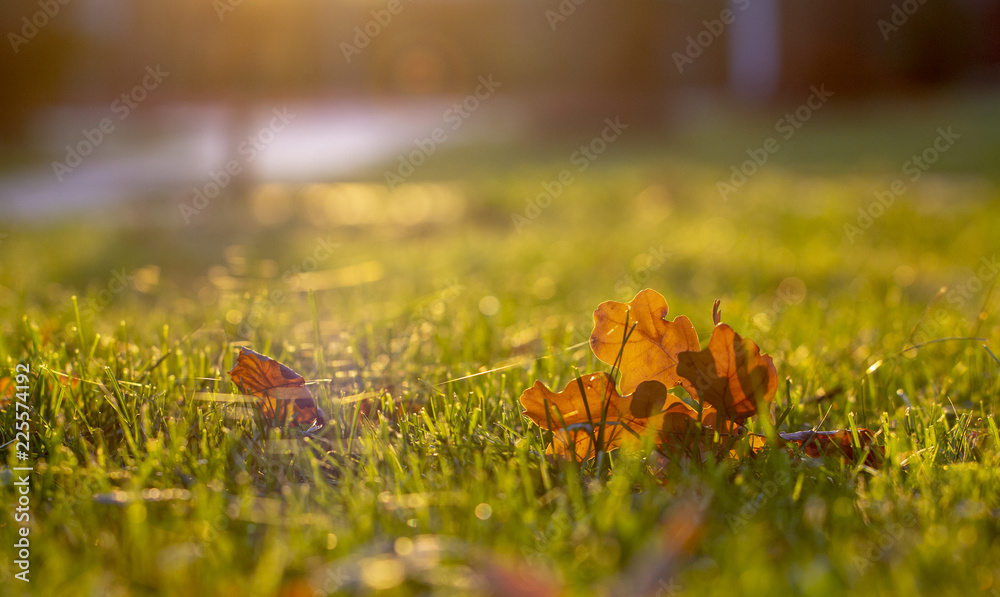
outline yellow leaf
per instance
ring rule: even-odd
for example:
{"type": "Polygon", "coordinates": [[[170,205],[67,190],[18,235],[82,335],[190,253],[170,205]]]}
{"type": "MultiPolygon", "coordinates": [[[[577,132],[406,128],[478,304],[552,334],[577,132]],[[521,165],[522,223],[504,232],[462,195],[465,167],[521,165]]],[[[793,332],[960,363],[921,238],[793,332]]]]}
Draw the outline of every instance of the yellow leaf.
{"type": "Polygon", "coordinates": [[[561,392],[554,392],[539,381],[522,393],[520,399],[525,415],[541,427],[553,431],[553,439],[545,453],[566,457],[574,452],[579,460],[595,457],[598,450],[607,451],[615,449],[628,442],[637,443],[643,434],[668,432],[679,426],[676,417],[685,417],[693,421],[697,414],[677,397],[666,392],[666,387],[655,381],[644,382],[630,395],[622,396],[616,391],[611,377],[604,373],[593,373],[571,380],[561,392]]]}
{"type": "Polygon", "coordinates": [[[686,383],[677,376],[677,355],[682,352],[700,349],[697,333],[690,320],[682,315],[673,320],[665,320],[669,308],[664,298],[651,288],[640,292],[627,304],[615,301],[603,302],[594,313],[594,328],[589,342],[597,358],[609,364],[615,364],[620,351],[622,357],[617,367],[621,372],[621,392],[629,395],[645,380],[656,380],[668,388],[686,383]],[[623,342],[627,329],[634,327],[623,347],[623,342]]]}

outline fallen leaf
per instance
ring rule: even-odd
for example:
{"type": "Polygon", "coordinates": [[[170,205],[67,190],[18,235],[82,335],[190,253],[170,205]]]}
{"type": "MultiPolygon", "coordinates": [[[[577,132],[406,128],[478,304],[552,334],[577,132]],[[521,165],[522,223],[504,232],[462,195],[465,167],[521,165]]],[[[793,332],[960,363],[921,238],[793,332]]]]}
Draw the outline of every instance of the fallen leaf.
{"type": "Polygon", "coordinates": [[[268,422],[273,426],[283,426],[287,423],[311,425],[310,431],[325,425],[325,415],[306,386],[304,378],[290,368],[277,361],[246,348],[242,348],[234,366],[228,373],[243,392],[258,398],[261,409],[268,422]]]}
{"type": "MultiPolygon", "coordinates": [[[[609,451],[652,432],[665,463],[678,452],[704,459],[711,453],[736,458],[760,452],[768,443],[764,435],[747,433],[743,423],[758,412],[758,405],[772,401],[777,391],[777,373],[772,357],[762,353],[759,346],[721,322],[720,300],[713,303],[714,328],[706,349],[700,349],[697,335],[688,317],[666,320],[668,305],[660,294],[648,288],[637,294],[629,304],[607,300],[594,311],[595,326],[589,342],[596,356],[620,371],[620,393],[609,374],[593,373],[575,379],[559,392],[552,391],[539,381],[523,392],[520,400],[527,418],[554,433],[545,453],[567,457],[571,454],[582,460],[594,457],[598,451],[609,451]],[[667,391],[675,386],[684,388],[698,404],[698,410],[667,391]],[[745,436],[741,444],[734,441],[745,436]]],[[[878,468],[884,459],[884,449],[874,444],[875,434],[868,429],[858,429],[860,445],[855,447],[851,431],[780,433],[779,445],[798,445],[807,456],[835,455],[855,461],[863,456],[867,465],[878,468]]]]}
{"type": "Polygon", "coordinates": [[[525,415],[542,428],[553,430],[553,439],[545,453],[566,457],[573,453],[581,460],[594,457],[598,451],[613,450],[630,441],[639,442],[639,437],[651,430],[662,431],[667,416],[674,416],[686,411],[689,418],[696,416],[693,410],[677,397],[667,393],[664,384],[651,380],[640,383],[632,394],[623,397],[615,388],[613,380],[607,373],[592,373],[570,381],[562,391],[554,392],[539,381],[522,393],[520,399],[525,415]]]}
{"type": "Polygon", "coordinates": [[[678,353],[700,349],[697,333],[687,316],[680,316],[673,320],[665,320],[669,308],[662,295],[650,288],[640,291],[628,304],[615,301],[605,301],[594,311],[594,327],[590,340],[593,353],[604,362],[614,366],[621,352],[621,360],[617,364],[621,374],[621,390],[625,395],[633,392],[641,382],[649,380],[660,381],[667,389],[685,383],[677,376],[678,353]],[[623,345],[627,328],[634,328],[623,345]]]}
{"type": "Polygon", "coordinates": [[[703,350],[678,353],[677,374],[689,383],[683,387],[693,392],[692,396],[704,404],[709,404],[717,411],[718,423],[725,421],[741,424],[749,417],[757,414],[757,403],[770,401],[774,397],[777,387],[777,373],[771,357],[761,353],[759,348],[752,340],[744,339],[726,324],[718,323],[713,330],[708,346],[703,350]]]}
{"type": "Polygon", "coordinates": [[[885,456],[884,447],[873,444],[876,433],[866,428],[858,428],[857,432],[860,445],[855,446],[851,429],[844,429],[832,431],[804,431],[779,434],[781,441],[786,444],[793,444],[799,446],[807,456],[817,458],[824,456],[836,456],[851,461],[856,461],[867,451],[864,463],[873,468],[878,468],[883,464],[885,456]]]}

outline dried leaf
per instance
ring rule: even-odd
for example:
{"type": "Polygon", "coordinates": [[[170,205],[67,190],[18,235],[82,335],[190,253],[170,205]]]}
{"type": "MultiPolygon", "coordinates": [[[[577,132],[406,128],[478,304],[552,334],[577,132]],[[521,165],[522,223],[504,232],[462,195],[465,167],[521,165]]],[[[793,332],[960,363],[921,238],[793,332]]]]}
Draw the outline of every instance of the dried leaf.
{"type": "Polygon", "coordinates": [[[552,392],[540,381],[535,381],[534,385],[523,392],[520,399],[525,415],[541,427],[548,428],[551,420],[552,429],[561,428],[563,422],[568,426],[600,419],[605,398],[613,396],[618,398],[610,401],[608,416],[617,418],[617,401],[621,398],[614,389],[610,376],[604,373],[594,373],[571,380],[562,392],[552,392]],[[580,383],[586,399],[581,393],[580,383]],[[557,419],[561,415],[562,421],[557,419]]]}
{"type": "Polygon", "coordinates": [[[717,411],[718,423],[725,421],[741,424],[749,417],[757,413],[757,402],[769,402],[774,397],[777,387],[777,373],[771,357],[761,353],[759,348],[752,340],[744,339],[727,325],[720,323],[714,327],[707,349],[685,352],[678,354],[677,374],[687,381],[693,396],[704,404],[709,404],[717,411]]]}
{"type": "Polygon", "coordinates": [[[242,348],[234,366],[228,373],[244,393],[257,397],[262,411],[270,424],[274,426],[283,426],[287,423],[312,425],[311,430],[321,427],[325,424],[325,415],[306,386],[304,378],[290,368],[277,361],[246,348],[242,348]]]}
{"type": "MultiPolygon", "coordinates": [[[[772,400],[777,391],[777,372],[771,357],[762,353],[754,342],[743,338],[721,320],[720,300],[712,306],[715,326],[707,347],[699,351],[698,337],[689,319],[681,316],[672,321],[666,320],[667,303],[659,293],[647,288],[626,304],[614,301],[603,302],[594,313],[595,326],[590,341],[596,357],[609,364],[616,364],[621,374],[621,394],[616,390],[612,377],[599,372],[574,379],[560,392],[553,392],[537,381],[520,396],[525,414],[541,427],[553,431],[552,443],[545,452],[562,456],[574,454],[581,460],[594,457],[598,450],[612,450],[647,433],[656,433],[656,447],[693,454],[727,454],[737,458],[746,453],[732,442],[746,431],[741,427],[749,417],[757,414],[758,405],[772,400]],[[698,411],[667,391],[676,386],[684,387],[700,405],[700,426],[698,411]]],[[[874,433],[866,429],[858,429],[860,445],[855,447],[851,431],[781,433],[780,445],[799,445],[807,456],[835,455],[856,461],[865,453],[865,464],[878,468],[884,459],[884,448],[874,445],[874,433]]],[[[764,436],[751,433],[743,444],[750,454],[759,453],[768,443],[764,436]]]]}
{"type": "Polygon", "coordinates": [[[791,433],[779,433],[782,443],[799,445],[807,456],[817,458],[824,456],[836,456],[851,461],[856,461],[867,451],[864,463],[873,468],[878,468],[883,464],[885,456],[884,447],[875,445],[874,441],[876,433],[866,428],[857,428],[860,445],[855,446],[851,429],[845,429],[833,431],[803,431],[791,433]]]}
{"type": "Polygon", "coordinates": [[[541,427],[553,431],[553,439],[545,453],[566,457],[573,452],[580,461],[594,457],[599,449],[605,451],[612,450],[627,442],[638,442],[639,437],[649,430],[661,430],[668,415],[674,416],[686,411],[689,418],[697,416],[692,409],[675,396],[668,394],[664,385],[656,381],[648,381],[641,383],[631,395],[621,396],[614,387],[613,379],[605,373],[594,373],[571,380],[561,392],[554,392],[539,381],[522,393],[520,399],[525,415],[541,427]]]}
{"type": "Polygon", "coordinates": [[[648,380],[660,381],[667,389],[684,383],[677,375],[677,355],[684,351],[699,350],[698,336],[690,320],[682,315],[673,320],[666,320],[668,306],[664,298],[651,288],[640,292],[627,304],[615,301],[605,301],[594,312],[594,327],[590,341],[592,349],[598,358],[608,364],[615,364],[620,351],[622,357],[618,367],[621,372],[621,391],[625,394],[631,394],[641,382],[648,380]],[[623,342],[627,329],[634,328],[623,348],[623,342]]]}

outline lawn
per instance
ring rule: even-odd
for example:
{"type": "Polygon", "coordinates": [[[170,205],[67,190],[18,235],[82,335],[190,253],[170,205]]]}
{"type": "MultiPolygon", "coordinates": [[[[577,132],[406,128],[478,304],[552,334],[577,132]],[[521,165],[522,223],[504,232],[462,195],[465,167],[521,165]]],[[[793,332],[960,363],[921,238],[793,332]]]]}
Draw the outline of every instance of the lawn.
{"type": "Polygon", "coordinates": [[[570,157],[590,134],[527,149],[446,149],[392,194],[379,184],[381,171],[355,183],[267,186],[212,201],[185,225],[174,199],[48,222],[0,222],[0,334],[3,467],[0,496],[0,592],[6,595],[679,595],[1000,594],[1000,438],[997,427],[1000,321],[997,223],[1000,219],[1000,142],[994,97],[927,101],[904,109],[826,106],[724,200],[718,184],[775,130],[773,114],[749,114],[732,123],[678,128],[666,139],[628,130],[582,172],[570,157]],[[581,373],[611,370],[588,347],[595,308],[605,300],[627,301],[647,286],[664,295],[674,315],[687,314],[706,342],[717,297],[725,322],[773,357],[780,384],[769,413],[785,430],[870,428],[886,452],[878,470],[834,456],[815,460],[777,447],[748,458],[662,463],[649,442],[580,464],[544,457],[548,435],[522,416],[518,398],[536,379],[560,389],[581,373]],[[240,346],[252,347],[303,374],[328,418],[317,438],[293,429],[265,431],[252,403],[241,402],[228,375],[240,346]],[[906,167],[950,126],[960,135],[926,169],[906,167]],[[17,580],[21,528],[28,529],[30,584],[17,580]],[[26,460],[11,445],[24,412],[31,426],[26,460]],[[19,364],[29,369],[24,411],[13,388],[19,364]]]}

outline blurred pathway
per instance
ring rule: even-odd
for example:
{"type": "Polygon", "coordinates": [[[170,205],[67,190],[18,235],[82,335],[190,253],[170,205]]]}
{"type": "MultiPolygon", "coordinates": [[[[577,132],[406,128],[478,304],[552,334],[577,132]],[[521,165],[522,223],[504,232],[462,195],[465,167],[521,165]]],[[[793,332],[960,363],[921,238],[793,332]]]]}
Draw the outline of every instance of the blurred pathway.
{"type": "MultiPolygon", "coordinates": [[[[243,170],[238,176],[241,185],[264,181],[319,181],[351,178],[360,170],[392,164],[400,153],[413,151],[415,138],[425,138],[433,129],[445,125],[444,112],[455,103],[455,98],[443,98],[417,103],[372,103],[306,104],[256,108],[238,124],[238,115],[220,106],[165,106],[135,114],[122,121],[76,169],[63,173],[61,182],[51,166],[0,177],[0,211],[4,216],[42,217],[95,208],[147,196],[190,195],[192,188],[210,182],[212,173],[221,172],[229,160],[237,159],[243,170]],[[275,120],[278,113],[285,114],[284,120],[275,120]]],[[[84,140],[82,129],[94,129],[107,113],[79,112],[56,118],[49,125],[53,155],[65,156],[67,146],[84,140]]],[[[482,125],[459,130],[463,138],[483,129],[482,125]]]]}

